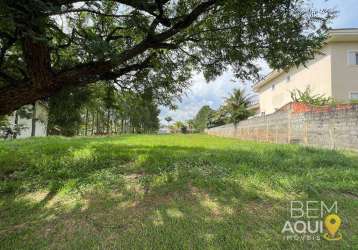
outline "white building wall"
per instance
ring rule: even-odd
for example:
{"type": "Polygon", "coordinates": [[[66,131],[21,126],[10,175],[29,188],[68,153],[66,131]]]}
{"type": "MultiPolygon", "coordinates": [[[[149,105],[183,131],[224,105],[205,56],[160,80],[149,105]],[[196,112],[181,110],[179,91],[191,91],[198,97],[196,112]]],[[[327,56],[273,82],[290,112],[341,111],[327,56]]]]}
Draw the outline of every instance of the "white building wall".
{"type": "MultiPolygon", "coordinates": [[[[47,135],[48,112],[48,108],[39,102],[37,102],[36,105],[36,119],[37,119],[36,123],[35,136],[38,137],[42,137],[47,135]]],[[[32,125],[32,118],[28,119],[23,117],[18,117],[18,124],[23,127],[20,132],[21,133],[17,135],[17,138],[26,138],[31,137],[32,125]]],[[[10,125],[13,129],[15,125],[15,113],[14,113],[9,117],[10,125]]],[[[28,105],[29,108],[32,108],[32,105],[28,105]]]]}
{"type": "Polygon", "coordinates": [[[339,101],[350,101],[350,93],[353,92],[358,93],[358,65],[350,64],[348,58],[348,53],[353,51],[358,52],[358,42],[340,42],[338,43],[332,43],[332,56],[334,60],[332,60],[332,79],[333,93],[333,97],[339,101]]]}
{"type": "Polygon", "coordinates": [[[332,96],[331,63],[331,46],[328,45],[322,49],[322,54],[317,55],[315,59],[308,62],[305,66],[295,67],[291,68],[288,72],[284,72],[263,86],[259,88],[260,104],[260,113],[271,114],[286,104],[292,101],[290,92],[296,89],[303,91],[309,86],[314,94],[322,94],[328,96],[332,96]]]}

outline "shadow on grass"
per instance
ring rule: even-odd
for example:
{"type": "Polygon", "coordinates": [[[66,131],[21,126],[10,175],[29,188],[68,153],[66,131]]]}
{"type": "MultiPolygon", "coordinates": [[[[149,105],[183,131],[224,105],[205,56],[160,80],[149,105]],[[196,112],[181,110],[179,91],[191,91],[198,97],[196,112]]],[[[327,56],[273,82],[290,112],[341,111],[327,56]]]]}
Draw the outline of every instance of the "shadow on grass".
{"type": "MultiPolygon", "coordinates": [[[[0,217],[0,238],[4,244],[11,247],[54,248],[64,247],[69,248],[161,248],[174,249],[191,248],[206,249],[211,247],[231,249],[244,248],[258,248],[318,247],[326,244],[321,242],[291,242],[282,240],[281,229],[287,217],[287,202],[294,197],[322,199],[329,190],[336,192],[347,190],[357,192],[356,182],[358,175],[356,157],[349,157],[339,151],[319,150],[309,148],[255,144],[249,149],[232,148],[228,149],[161,145],[156,146],[119,144],[104,140],[94,142],[86,139],[73,142],[61,141],[55,144],[35,143],[24,148],[12,147],[1,153],[1,163],[6,165],[2,171],[0,217]]],[[[346,241],[346,247],[352,246],[350,241],[346,241]]]]}

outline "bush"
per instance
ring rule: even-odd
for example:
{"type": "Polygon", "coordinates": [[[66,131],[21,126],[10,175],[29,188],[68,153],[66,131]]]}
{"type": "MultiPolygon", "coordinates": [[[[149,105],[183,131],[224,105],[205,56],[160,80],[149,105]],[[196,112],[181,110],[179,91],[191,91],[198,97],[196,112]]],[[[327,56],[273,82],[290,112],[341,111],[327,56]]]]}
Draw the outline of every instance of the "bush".
{"type": "Polygon", "coordinates": [[[301,90],[295,89],[289,93],[291,93],[291,98],[294,102],[298,102],[317,106],[321,106],[332,105],[336,104],[336,101],[331,97],[327,97],[324,95],[318,95],[320,94],[314,95],[312,94],[312,90],[308,87],[303,91],[299,91],[301,90]]]}

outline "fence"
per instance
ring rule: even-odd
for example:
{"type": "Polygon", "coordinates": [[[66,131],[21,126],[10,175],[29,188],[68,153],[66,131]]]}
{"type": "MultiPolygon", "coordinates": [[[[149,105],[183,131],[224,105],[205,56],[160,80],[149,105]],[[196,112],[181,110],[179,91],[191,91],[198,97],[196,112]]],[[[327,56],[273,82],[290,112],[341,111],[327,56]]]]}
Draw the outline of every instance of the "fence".
{"type": "Polygon", "coordinates": [[[245,140],[251,140],[276,143],[289,143],[323,147],[334,149],[353,149],[358,150],[358,105],[354,104],[338,105],[334,107],[314,107],[299,103],[290,103],[271,115],[256,117],[242,121],[236,125],[230,124],[206,130],[208,134],[218,136],[238,138],[245,140]]]}

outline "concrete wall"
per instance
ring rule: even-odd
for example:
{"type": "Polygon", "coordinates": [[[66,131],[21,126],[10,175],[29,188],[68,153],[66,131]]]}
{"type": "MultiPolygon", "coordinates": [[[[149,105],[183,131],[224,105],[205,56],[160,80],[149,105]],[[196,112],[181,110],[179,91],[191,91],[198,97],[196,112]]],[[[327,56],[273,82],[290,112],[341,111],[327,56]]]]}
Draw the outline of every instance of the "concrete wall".
{"type": "Polygon", "coordinates": [[[265,142],[280,143],[286,144],[288,143],[322,147],[334,149],[338,148],[343,149],[353,149],[358,150],[358,105],[344,105],[334,108],[329,107],[321,108],[317,108],[305,106],[303,107],[299,104],[289,104],[281,110],[273,114],[254,118],[248,120],[242,121],[235,126],[231,124],[218,127],[206,130],[208,134],[212,135],[237,138],[245,140],[252,140],[265,142]]]}
{"type": "Polygon", "coordinates": [[[327,45],[321,50],[322,54],[317,54],[314,60],[307,62],[306,66],[293,67],[287,72],[283,72],[263,86],[258,89],[258,91],[260,98],[260,113],[271,114],[286,104],[291,102],[291,91],[295,89],[304,90],[309,86],[314,94],[322,94],[328,96],[332,96],[331,73],[331,46],[327,45]],[[274,85],[274,89],[271,87],[274,85]]]}

